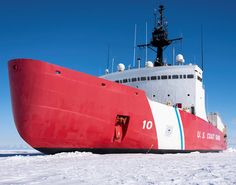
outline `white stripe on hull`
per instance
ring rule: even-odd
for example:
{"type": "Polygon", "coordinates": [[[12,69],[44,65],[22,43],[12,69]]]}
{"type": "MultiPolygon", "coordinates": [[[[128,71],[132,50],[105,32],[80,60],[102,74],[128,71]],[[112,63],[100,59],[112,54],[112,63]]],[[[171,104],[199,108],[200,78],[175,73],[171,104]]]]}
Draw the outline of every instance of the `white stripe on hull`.
{"type": "Polygon", "coordinates": [[[182,123],[180,115],[178,109],[173,108],[173,107],[152,101],[148,99],[152,112],[155,123],[156,130],[158,142],[158,149],[169,149],[184,150],[184,132],[182,123]]]}

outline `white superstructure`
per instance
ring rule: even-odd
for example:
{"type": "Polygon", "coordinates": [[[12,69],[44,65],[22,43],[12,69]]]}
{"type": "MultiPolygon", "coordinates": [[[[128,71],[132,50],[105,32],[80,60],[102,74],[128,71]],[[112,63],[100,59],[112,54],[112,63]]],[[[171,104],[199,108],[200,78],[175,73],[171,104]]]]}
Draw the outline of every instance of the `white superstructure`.
{"type": "Polygon", "coordinates": [[[197,65],[193,65],[178,65],[170,66],[150,67],[150,64],[144,68],[140,68],[121,71],[116,72],[102,76],[102,78],[117,82],[126,85],[141,89],[145,91],[148,99],[164,104],[172,106],[176,106],[201,118],[207,120],[206,112],[205,107],[205,92],[203,87],[202,78],[202,71],[197,65]]]}
{"type": "Polygon", "coordinates": [[[221,119],[221,118],[218,113],[209,113],[207,116],[207,118],[211,124],[212,124],[217,127],[217,128],[223,132],[227,131],[225,130],[225,126],[221,119]]]}

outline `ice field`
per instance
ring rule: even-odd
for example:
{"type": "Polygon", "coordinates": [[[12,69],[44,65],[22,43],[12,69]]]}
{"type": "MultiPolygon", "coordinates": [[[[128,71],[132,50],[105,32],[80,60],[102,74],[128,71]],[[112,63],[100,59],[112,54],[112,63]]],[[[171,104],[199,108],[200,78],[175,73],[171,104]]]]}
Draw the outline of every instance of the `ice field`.
{"type": "Polygon", "coordinates": [[[54,155],[44,155],[34,150],[0,150],[0,184],[42,184],[46,185],[56,184],[103,185],[127,184],[131,185],[174,184],[236,184],[236,149],[228,149],[227,151],[218,153],[200,153],[196,152],[187,154],[117,154],[101,155],[89,153],[82,153],[78,152],[70,153],[62,153],[54,155]]]}

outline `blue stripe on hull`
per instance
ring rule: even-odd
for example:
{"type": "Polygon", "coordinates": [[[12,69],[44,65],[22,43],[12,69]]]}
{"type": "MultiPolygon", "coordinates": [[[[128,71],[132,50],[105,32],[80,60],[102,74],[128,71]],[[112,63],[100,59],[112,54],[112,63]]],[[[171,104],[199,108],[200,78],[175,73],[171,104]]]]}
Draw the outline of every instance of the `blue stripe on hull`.
{"type": "Polygon", "coordinates": [[[175,108],[176,118],[177,116],[178,123],[180,134],[181,148],[181,150],[185,149],[183,147],[183,135],[182,128],[181,124],[180,119],[177,108],[175,108]]]}

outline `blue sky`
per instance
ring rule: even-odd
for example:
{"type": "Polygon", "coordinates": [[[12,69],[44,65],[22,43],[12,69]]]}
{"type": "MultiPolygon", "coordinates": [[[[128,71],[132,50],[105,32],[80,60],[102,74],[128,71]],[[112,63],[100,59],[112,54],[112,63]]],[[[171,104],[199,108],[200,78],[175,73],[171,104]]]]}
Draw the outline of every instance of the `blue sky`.
{"type": "MultiPolygon", "coordinates": [[[[108,1],[104,0],[97,1],[57,0],[43,0],[39,1],[33,0],[0,0],[0,83],[1,87],[0,106],[0,145],[19,146],[25,144],[18,134],[15,127],[12,116],[7,66],[7,61],[14,58],[30,58],[43,60],[59,65],[84,72],[94,75],[102,75],[107,64],[107,47],[109,43],[111,49],[110,56],[114,58],[116,63],[132,64],[133,54],[134,24],[137,24],[137,43],[141,44],[145,42],[145,23],[147,20],[149,33],[151,33],[153,26],[153,10],[157,4],[163,3],[166,7],[165,13],[169,26],[169,35],[171,39],[179,36],[183,36],[183,43],[175,43],[176,53],[184,53],[186,63],[192,63],[201,64],[200,45],[200,35],[201,25],[203,25],[204,39],[204,79],[207,101],[207,112],[219,112],[224,121],[227,125],[231,144],[236,142],[236,100],[235,96],[236,88],[236,76],[234,72],[236,68],[236,25],[235,21],[236,15],[236,2],[233,0],[226,1],[222,0],[208,1],[202,0],[178,0],[180,1],[166,0],[158,1],[152,0],[125,0],[116,1],[112,0],[108,1]]],[[[171,46],[166,52],[164,58],[171,62],[171,46]]],[[[143,57],[145,52],[137,49],[137,55],[143,57]]],[[[149,50],[149,60],[155,59],[149,50]]]]}

